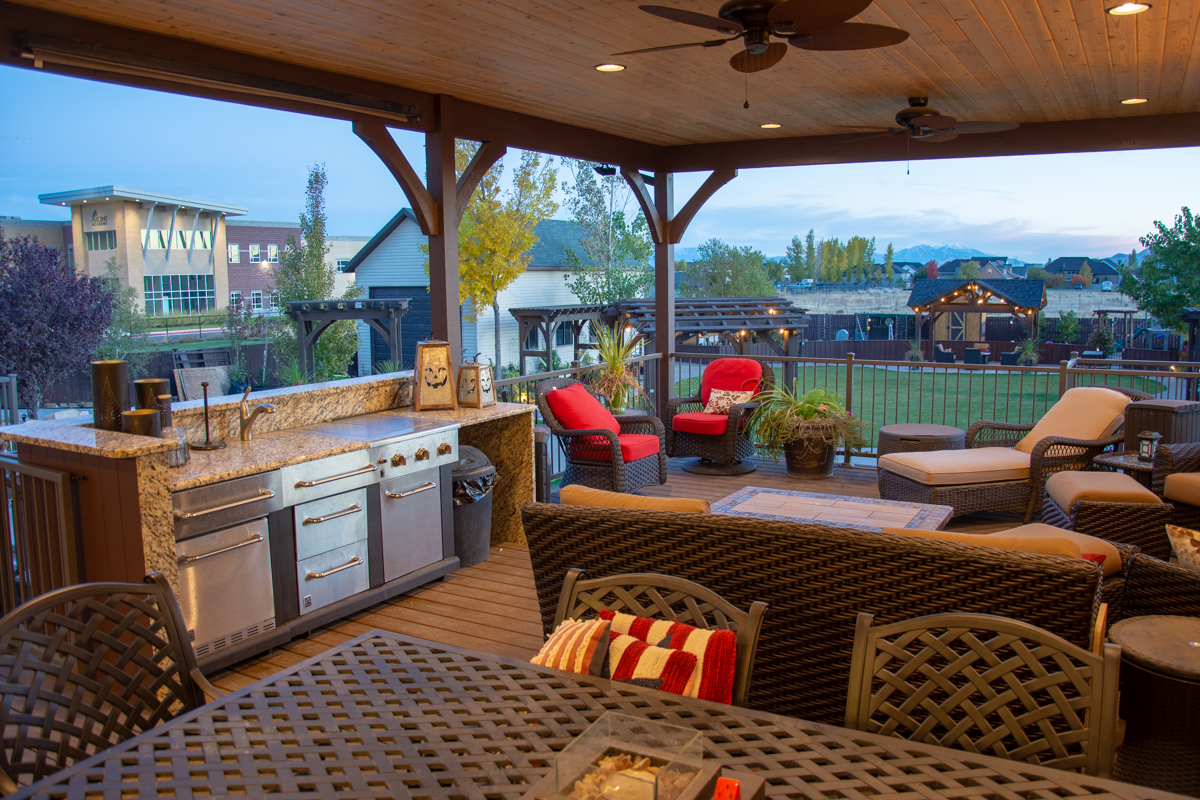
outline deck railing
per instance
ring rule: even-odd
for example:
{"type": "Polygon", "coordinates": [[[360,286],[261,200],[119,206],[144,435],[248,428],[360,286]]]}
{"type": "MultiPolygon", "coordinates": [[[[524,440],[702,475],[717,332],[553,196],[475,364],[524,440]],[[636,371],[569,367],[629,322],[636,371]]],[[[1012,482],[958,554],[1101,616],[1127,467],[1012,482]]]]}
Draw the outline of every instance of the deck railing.
{"type": "Polygon", "coordinates": [[[10,457],[0,457],[0,614],[6,613],[33,597],[80,582],[82,550],[76,525],[75,497],[71,476],[66,472],[23,464],[10,457]]]}

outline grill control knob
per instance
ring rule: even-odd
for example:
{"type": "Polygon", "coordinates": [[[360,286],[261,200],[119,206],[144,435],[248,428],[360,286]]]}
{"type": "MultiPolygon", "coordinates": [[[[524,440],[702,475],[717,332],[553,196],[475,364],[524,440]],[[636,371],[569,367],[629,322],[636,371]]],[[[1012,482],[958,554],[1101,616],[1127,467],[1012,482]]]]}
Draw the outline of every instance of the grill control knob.
{"type": "Polygon", "coordinates": [[[448,455],[452,453],[452,447],[449,443],[443,442],[438,447],[437,451],[438,455],[448,455]]]}
{"type": "Polygon", "coordinates": [[[387,458],[382,456],[377,459],[377,464],[378,464],[382,465],[387,463],[387,458]]]}
{"type": "Polygon", "coordinates": [[[392,456],[391,461],[392,466],[396,467],[406,465],[406,459],[404,455],[400,454],[396,454],[392,456]]]}
{"type": "Polygon", "coordinates": [[[425,461],[429,459],[429,451],[423,448],[417,450],[415,457],[416,461],[425,461]]]}

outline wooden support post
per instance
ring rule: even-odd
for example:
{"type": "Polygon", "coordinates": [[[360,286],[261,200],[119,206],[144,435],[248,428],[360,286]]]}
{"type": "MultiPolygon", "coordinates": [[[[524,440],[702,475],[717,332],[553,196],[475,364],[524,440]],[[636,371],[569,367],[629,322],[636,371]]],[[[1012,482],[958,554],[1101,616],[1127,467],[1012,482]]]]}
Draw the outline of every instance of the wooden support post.
{"type": "MultiPolygon", "coordinates": [[[[674,241],[667,235],[655,239],[655,351],[661,354],[655,401],[657,414],[660,419],[666,419],[668,402],[675,394],[674,365],[670,357],[675,330],[675,272],[674,241]]],[[[655,176],[654,199],[654,209],[659,220],[671,220],[674,208],[673,173],[657,172],[655,176]]]]}
{"type": "Polygon", "coordinates": [[[437,222],[436,232],[429,235],[431,320],[433,338],[449,341],[452,365],[461,364],[462,342],[460,318],[458,244],[458,191],[455,166],[455,147],[453,98],[447,95],[437,95],[434,104],[436,115],[434,129],[426,135],[426,171],[429,194],[435,206],[437,222]]]}

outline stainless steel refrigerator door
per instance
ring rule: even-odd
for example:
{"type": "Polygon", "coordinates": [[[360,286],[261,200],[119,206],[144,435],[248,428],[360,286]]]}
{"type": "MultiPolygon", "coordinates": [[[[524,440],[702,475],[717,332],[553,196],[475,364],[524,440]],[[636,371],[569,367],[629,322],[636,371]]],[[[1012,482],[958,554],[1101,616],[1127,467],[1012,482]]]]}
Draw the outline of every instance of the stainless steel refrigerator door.
{"type": "Polygon", "coordinates": [[[385,583],[443,559],[441,480],[439,469],[435,468],[380,482],[382,545],[385,583]]]}

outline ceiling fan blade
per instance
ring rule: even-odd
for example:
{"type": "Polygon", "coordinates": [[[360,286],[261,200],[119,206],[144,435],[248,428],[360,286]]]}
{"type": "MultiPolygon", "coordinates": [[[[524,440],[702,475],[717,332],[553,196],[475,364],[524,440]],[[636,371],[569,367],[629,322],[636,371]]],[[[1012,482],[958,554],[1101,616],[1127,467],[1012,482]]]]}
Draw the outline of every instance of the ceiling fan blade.
{"type": "Polygon", "coordinates": [[[781,43],[771,43],[762,54],[754,54],[747,50],[736,53],[730,60],[730,65],[736,70],[743,73],[753,73],[767,69],[775,65],[783,58],[787,51],[787,46],[781,43]]]}
{"type": "Polygon", "coordinates": [[[836,24],[844,22],[858,15],[872,4],[873,0],[828,0],[824,2],[816,2],[812,0],[787,0],[771,9],[767,20],[772,27],[786,23],[797,33],[811,33],[836,24]]]}
{"type": "Polygon", "coordinates": [[[934,143],[945,142],[957,138],[958,134],[953,131],[938,131],[929,135],[920,137],[913,137],[917,142],[934,143]]]}
{"type": "Polygon", "coordinates": [[[892,136],[896,134],[893,131],[889,130],[846,139],[840,143],[846,144],[880,138],[886,136],[892,136]]]}
{"type": "Polygon", "coordinates": [[[955,118],[945,115],[940,114],[913,118],[911,127],[917,127],[926,128],[939,131],[954,130],[958,133],[957,127],[961,124],[955,118]]]}
{"type": "Polygon", "coordinates": [[[615,56],[635,54],[640,54],[695,47],[714,47],[724,45],[728,40],[711,40],[711,41],[662,46],[611,54],[615,56]]]}
{"type": "Polygon", "coordinates": [[[839,23],[814,32],[811,37],[796,37],[789,40],[792,45],[801,49],[813,51],[843,51],[871,49],[896,45],[908,39],[908,32],[897,28],[865,23],[839,23]]]}
{"type": "Polygon", "coordinates": [[[957,134],[976,134],[1000,132],[1012,130],[1020,126],[1016,123],[994,121],[962,121],[956,123],[952,126],[953,130],[957,134]]]}
{"type": "Polygon", "coordinates": [[[736,22],[680,9],[650,5],[638,6],[643,11],[668,20],[731,34],[744,32],[743,26],[736,22]]]}

